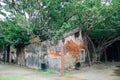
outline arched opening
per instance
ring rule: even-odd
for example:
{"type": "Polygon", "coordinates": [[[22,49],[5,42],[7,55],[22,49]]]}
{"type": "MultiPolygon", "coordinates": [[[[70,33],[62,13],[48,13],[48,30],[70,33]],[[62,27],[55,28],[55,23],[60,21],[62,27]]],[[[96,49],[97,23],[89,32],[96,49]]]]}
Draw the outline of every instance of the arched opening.
{"type": "Polygon", "coordinates": [[[107,61],[119,61],[120,63],[120,41],[117,41],[114,43],[108,47],[107,47],[106,51],[106,55],[107,61]]]}

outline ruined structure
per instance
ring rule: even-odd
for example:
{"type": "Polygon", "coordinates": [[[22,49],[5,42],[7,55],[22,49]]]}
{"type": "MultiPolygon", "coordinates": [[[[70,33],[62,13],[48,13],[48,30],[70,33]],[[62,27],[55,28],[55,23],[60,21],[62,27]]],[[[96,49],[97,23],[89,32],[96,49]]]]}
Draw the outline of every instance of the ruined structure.
{"type": "Polygon", "coordinates": [[[86,62],[85,61],[85,59],[87,55],[86,48],[86,47],[82,38],[81,31],[77,30],[71,32],[67,34],[66,34],[62,37],[56,42],[52,41],[46,41],[39,43],[33,43],[26,47],[26,65],[33,68],[44,69],[42,68],[47,68],[55,70],[60,71],[62,67],[61,60],[62,57],[61,57],[63,54],[64,63],[63,67],[68,70],[72,68],[75,68],[75,64],[78,63],[86,62]]]}
{"type": "MultiPolygon", "coordinates": [[[[74,68],[76,63],[81,63],[81,62],[85,62],[85,58],[87,56],[86,47],[82,38],[81,31],[76,30],[71,32],[71,33],[64,35],[64,37],[61,38],[60,40],[58,40],[57,44],[55,46],[52,46],[48,49],[48,55],[49,57],[52,60],[52,59],[59,59],[60,61],[53,62],[51,66],[52,68],[58,68],[58,69],[62,67],[59,64],[62,64],[60,63],[61,61],[60,59],[62,54],[64,55],[64,67],[65,67],[65,69],[70,69],[70,68],[74,68]],[[62,48],[63,48],[63,52],[62,52],[62,48]],[[59,65],[59,68],[58,68],[58,65],[59,65]],[[59,62],[59,63],[58,62],[59,62]]],[[[51,61],[48,62],[51,63],[51,61]]],[[[54,60],[53,60],[54,61],[54,60]]]]}

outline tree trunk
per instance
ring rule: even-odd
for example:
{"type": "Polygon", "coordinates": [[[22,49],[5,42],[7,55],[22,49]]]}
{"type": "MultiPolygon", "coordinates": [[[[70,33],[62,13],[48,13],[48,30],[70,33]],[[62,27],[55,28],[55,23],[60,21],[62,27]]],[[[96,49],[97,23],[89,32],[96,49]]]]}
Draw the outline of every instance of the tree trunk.
{"type": "Polygon", "coordinates": [[[89,43],[88,35],[86,31],[84,34],[83,41],[84,39],[84,44],[86,45],[86,49],[88,58],[88,62],[90,63],[88,63],[91,67],[91,59],[89,50],[88,46],[89,47],[88,43],[89,43]]]}
{"type": "Polygon", "coordinates": [[[10,60],[10,45],[8,45],[7,48],[7,62],[11,61],[10,60]]]}
{"type": "Polygon", "coordinates": [[[4,45],[3,48],[3,59],[4,65],[6,63],[6,59],[7,55],[6,54],[6,49],[4,45]]]}
{"type": "Polygon", "coordinates": [[[107,56],[106,49],[104,50],[105,62],[107,62],[107,56]]]}
{"type": "Polygon", "coordinates": [[[16,49],[17,59],[17,64],[18,64],[22,66],[26,65],[25,58],[25,56],[24,47],[20,47],[16,49]]]}
{"type": "Polygon", "coordinates": [[[87,47],[87,51],[88,55],[89,66],[91,66],[91,62],[90,53],[87,47]]]}
{"type": "Polygon", "coordinates": [[[100,63],[101,61],[101,55],[103,54],[103,50],[101,46],[100,48],[98,48],[97,52],[98,50],[97,58],[97,62],[100,63]]]}
{"type": "MultiPolygon", "coordinates": [[[[96,54],[97,56],[95,46],[93,42],[89,36],[87,34],[87,38],[89,42],[88,48],[89,46],[91,50],[92,49],[91,55],[91,59],[92,63],[96,62],[97,58],[96,60],[96,54]]],[[[89,53],[89,58],[90,56],[90,51],[89,53]]]]}

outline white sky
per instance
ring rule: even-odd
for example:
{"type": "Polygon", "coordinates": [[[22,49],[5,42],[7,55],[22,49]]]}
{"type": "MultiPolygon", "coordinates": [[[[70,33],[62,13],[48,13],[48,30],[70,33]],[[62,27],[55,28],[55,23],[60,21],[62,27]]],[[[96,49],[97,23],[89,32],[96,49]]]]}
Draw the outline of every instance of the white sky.
{"type": "MultiPolygon", "coordinates": [[[[5,9],[1,9],[1,12],[5,13],[7,17],[8,16],[12,14],[11,13],[6,11],[5,9]]],[[[4,20],[5,18],[6,17],[0,14],[0,20],[4,20]]],[[[7,5],[1,1],[3,0],[0,0],[0,4],[3,6],[7,5]]],[[[29,17],[28,13],[26,13],[25,11],[25,15],[28,20],[29,17]]]]}
{"type": "Polygon", "coordinates": [[[0,1],[0,4],[4,6],[6,4],[0,1]]]}
{"type": "MultiPolygon", "coordinates": [[[[6,11],[4,10],[6,9],[1,9],[1,12],[5,13],[8,17],[11,13],[6,11]]],[[[6,19],[4,18],[6,17],[0,14],[0,19],[2,20],[6,19]]],[[[0,0],[0,4],[3,6],[7,5],[1,1],[3,0],[0,0]]]]}

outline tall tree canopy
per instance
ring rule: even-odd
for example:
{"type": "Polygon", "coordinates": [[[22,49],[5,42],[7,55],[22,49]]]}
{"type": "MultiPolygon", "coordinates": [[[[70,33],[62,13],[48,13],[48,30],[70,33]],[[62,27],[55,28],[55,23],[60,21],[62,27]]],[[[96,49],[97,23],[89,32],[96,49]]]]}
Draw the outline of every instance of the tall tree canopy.
{"type": "Polygon", "coordinates": [[[17,14],[21,14],[25,16],[26,17],[28,17],[29,25],[33,30],[33,33],[40,36],[40,38],[44,40],[44,39],[48,38],[53,39],[51,38],[55,39],[62,35],[64,32],[68,32],[73,29],[77,28],[81,28],[86,31],[90,30],[93,27],[99,23],[105,20],[112,15],[118,11],[119,7],[119,0],[110,1],[104,0],[105,1],[97,0],[29,0],[31,1],[25,0],[16,0],[18,1],[12,0],[4,0],[3,2],[7,4],[5,7],[5,9],[9,11],[15,15],[17,14]]]}
{"type": "Polygon", "coordinates": [[[91,30],[89,34],[92,39],[93,39],[96,49],[97,53],[100,53],[101,54],[104,50],[105,49],[116,41],[120,40],[120,32],[119,34],[120,30],[120,23],[119,25],[120,21],[120,14],[119,16],[120,12],[120,8],[118,11],[106,19],[105,21],[98,24],[92,29],[91,30]]]}
{"type": "MultiPolygon", "coordinates": [[[[52,40],[56,40],[65,33],[66,33],[74,29],[82,29],[84,35],[84,39],[86,42],[87,45],[88,41],[92,44],[93,44],[93,48],[95,44],[97,48],[99,44],[100,46],[101,44],[100,40],[101,41],[103,42],[102,47],[104,48],[106,47],[115,41],[119,36],[120,35],[115,33],[119,31],[119,18],[120,4],[120,0],[2,0],[2,2],[6,5],[0,5],[2,8],[0,8],[1,9],[3,9],[4,7],[5,10],[11,13],[11,15],[6,17],[16,17],[17,25],[21,26],[18,28],[17,29],[21,31],[21,34],[25,34],[24,30],[20,30],[24,28],[25,30],[27,29],[29,34],[34,34],[39,36],[41,40],[48,40],[48,39],[52,40]],[[94,45],[93,42],[91,39],[91,37],[94,41],[94,45]],[[113,33],[113,36],[110,35],[113,33]],[[107,33],[105,34],[102,33],[107,33]]],[[[21,39],[15,39],[15,42],[19,42],[20,40],[22,43],[21,39]]],[[[0,12],[0,14],[3,14],[3,12],[0,12]]],[[[14,23],[14,22],[15,21],[11,22],[14,23]]],[[[13,24],[12,24],[13,26],[15,25],[13,24]]]]}
{"type": "Polygon", "coordinates": [[[1,27],[0,32],[1,33],[0,38],[1,42],[0,45],[5,47],[9,45],[13,45],[17,50],[17,59],[21,54],[24,58],[24,47],[30,43],[30,35],[27,33],[29,32],[27,28],[25,28],[25,27],[27,23],[24,22],[27,21],[23,19],[25,18],[21,16],[23,15],[16,15],[16,17],[8,19],[4,20],[6,21],[1,21],[1,25],[0,23],[1,27]]]}

